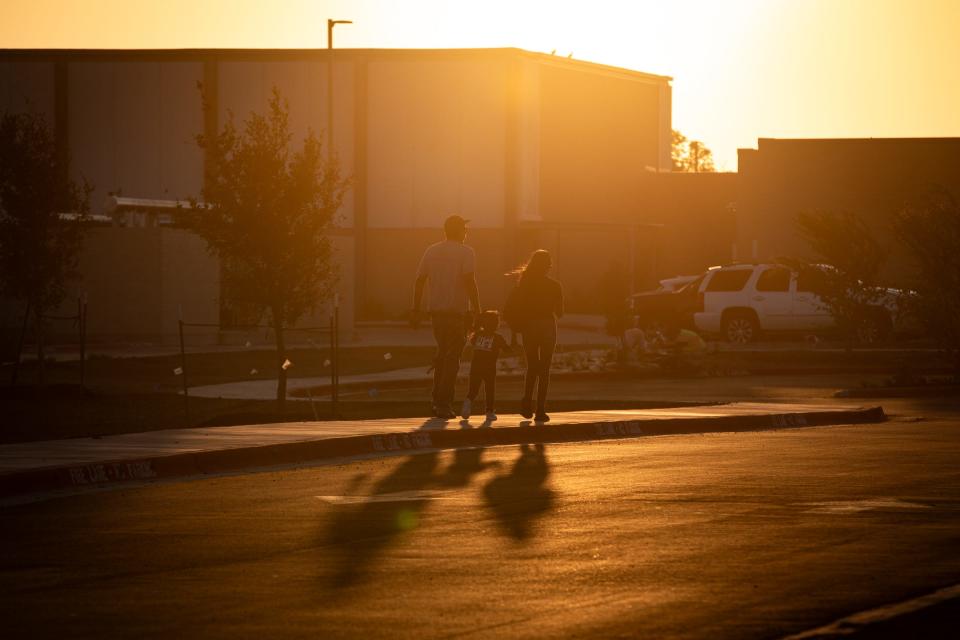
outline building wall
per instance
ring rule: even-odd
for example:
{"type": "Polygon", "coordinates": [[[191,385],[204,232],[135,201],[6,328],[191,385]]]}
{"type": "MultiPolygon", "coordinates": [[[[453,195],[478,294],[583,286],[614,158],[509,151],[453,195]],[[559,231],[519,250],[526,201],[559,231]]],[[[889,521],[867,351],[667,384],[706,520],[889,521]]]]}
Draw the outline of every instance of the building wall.
{"type": "MultiPolygon", "coordinates": [[[[177,322],[181,308],[185,322],[215,322],[219,312],[219,271],[216,260],[206,253],[204,243],[194,235],[180,230],[157,228],[92,228],[86,233],[79,263],[79,278],[73,285],[77,295],[86,295],[88,302],[88,334],[91,340],[134,340],[176,342],[178,329],[177,322]]],[[[216,331],[198,328],[185,331],[192,339],[204,342],[216,342],[216,331]]],[[[62,311],[70,314],[76,309],[76,295],[68,295],[62,311]]]]}
{"type": "MultiPolygon", "coordinates": [[[[158,311],[160,318],[159,334],[168,342],[178,334],[178,321],[181,316],[186,323],[218,324],[220,304],[220,275],[219,260],[209,254],[205,241],[194,233],[178,229],[162,229],[157,229],[160,242],[160,303],[158,311]]],[[[186,327],[185,336],[193,340],[208,342],[216,339],[217,331],[210,328],[186,327]]]]}
{"type": "Polygon", "coordinates": [[[508,116],[508,64],[502,57],[461,57],[448,59],[410,60],[393,61],[377,59],[370,62],[368,73],[367,139],[368,227],[376,229],[403,228],[440,228],[446,216],[456,212],[469,219],[473,228],[502,227],[504,219],[505,177],[505,141],[508,116]]]}
{"type": "Polygon", "coordinates": [[[670,93],[666,81],[629,78],[612,71],[571,68],[547,59],[539,64],[539,142],[538,213],[545,226],[556,230],[540,237],[545,246],[555,240],[555,274],[565,285],[567,310],[574,313],[598,313],[603,307],[601,283],[623,272],[629,282],[637,268],[636,242],[643,241],[635,227],[643,198],[642,180],[660,170],[663,120],[660,115],[664,92],[670,93]]]}
{"type": "Polygon", "coordinates": [[[6,112],[15,113],[28,111],[42,114],[53,128],[55,121],[55,67],[54,62],[11,59],[5,60],[0,59],[0,113],[6,112]]]}
{"type": "Polygon", "coordinates": [[[545,63],[540,67],[540,213],[544,220],[571,222],[625,219],[636,210],[639,192],[636,184],[645,173],[658,171],[660,163],[660,83],[627,79],[617,75],[567,68],[545,63]]]}
{"type": "Polygon", "coordinates": [[[641,196],[637,222],[649,225],[641,235],[644,239],[643,246],[637,250],[646,256],[639,262],[636,276],[638,288],[654,287],[661,278],[678,275],[699,273],[709,266],[728,263],[735,258],[734,251],[737,235],[737,194],[738,176],[734,173],[664,173],[645,176],[640,182],[641,196]]]}
{"type": "MultiPolygon", "coordinates": [[[[321,59],[295,59],[289,58],[265,60],[250,55],[232,59],[218,59],[216,63],[218,88],[217,100],[219,125],[223,126],[231,114],[238,127],[242,127],[252,112],[265,115],[274,87],[288,103],[293,149],[300,149],[304,139],[310,131],[327,147],[328,109],[328,63],[321,59]]],[[[356,174],[354,147],[355,140],[354,63],[348,60],[337,60],[332,64],[334,77],[333,94],[334,135],[333,148],[343,176],[349,179],[356,174]]],[[[341,226],[353,225],[355,191],[349,189],[339,213],[341,226]]]]}
{"type": "Polygon", "coordinates": [[[124,61],[118,62],[97,60],[68,63],[68,115],[69,149],[72,160],[71,171],[75,179],[89,181],[95,188],[91,196],[91,210],[95,213],[103,212],[108,194],[119,192],[127,196],[162,199],[175,199],[199,196],[203,172],[202,154],[194,139],[203,129],[202,109],[196,85],[202,78],[202,65],[197,62],[124,61]]]}
{"type": "Polygon", "coordinates": [[[902,263],[901,250],[892,231],[892,217],[905,205],[936,185],[946,188],[960,198],[960,138],[936,139],[876,139],[794,140],[760,139],[757,150],[741,150],[738,203],[738,253],[743,258],[768,259],[781,256],[815,257],[797,230],[796,216],[804,210],[851,211],[860,214],[871,226],[873,232],[891,254],[891,273],[902,263]]]}
{"type": "MultiPolygon", "coordinates": [[[[343,50],[333,57],[334,149],[344,176],[352,180],[340,215],[344,234],[337,236],[342,272],[350,276],[341,286],[342,310],[348,317],[355,309],[373,317],[399,317],[408,310],[416,263],[424,247],[440,237],[443,218],[455,212],[471,219],[469,243],[476,245],[480,261],[478,276],[485,304],[498,305],[506,289],[503,273],[517,264],[534,248],[551,243],[571,277],[588,283],[606,268],[611,251],[604,241],[578,246],[573,231],[560,246],[556,229],[522,230],[519,225],[624,219],[636,213],[637,177],[660,166],[669,142],[669,116],[660,112],[669,101],[669,80],[575,61],[506,49],[496,50],[407,51],[343,50]]],[[[146,198],[171,199],[200,195],[205,160],[194,139],[207,126],[224,124],[231,113],[240,127],[251,111],[263,112],[274,85],[289,102],[295,146],[310,129],[324,139],[328,116],[328,51],[44,52],[0,55],[0,104],[18,104],[31,95],[53,121],[63,104],[74,176],[94,183],[93,211],[102,212],[107,192],[146,198]],[[213,121],[205,118],[197,83],[206,82],[216,105],[213,121]],[[65,91],[58,103],[56,87],[65,91]]],[[[140,305],[135,311],[148,329],[165,335],[176,322],[171,298],[189,298],[183,283],[189,272],[168,264],[155,283],[136,266],[115,272],[93,262],[90,273],[114,283],[126,272],[132,282],[117,287],[127,301],[140,282],[147,282],[163,306],[140,305]]],[[[180,250],[169,244],[142,254],[145,262],[180,250]]],[[[103,324],[111,331],[125,332],[133,320],[122,317],[103,324]]],[[[188,252],[196,239],[175,241],[188,252]]],[[[108,249],[119,259],[134,259],[120,250],[108,249]]]]}

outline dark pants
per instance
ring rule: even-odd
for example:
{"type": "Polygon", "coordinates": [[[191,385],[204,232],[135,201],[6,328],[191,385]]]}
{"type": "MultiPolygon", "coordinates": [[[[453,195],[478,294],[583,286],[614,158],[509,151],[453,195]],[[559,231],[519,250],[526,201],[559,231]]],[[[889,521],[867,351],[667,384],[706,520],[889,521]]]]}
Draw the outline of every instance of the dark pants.
{"type": "Polygon", "coordinates": [[[557,338],[556,321],[552,318],[531,322],[522,335],[527,367],[525,379],[524,398],[525,403],[532,402],[534,388],[536,385],[537,391],[536,413],[545,413],[545,404],[549,383],[550,368],[557,338]]]}
{"type": "Polygon", "coordinates": [[[471,366],[469,385],[467,397],[472,401],[476,398],[479,392],[481,384],[483,384],[486,404],[486,413],[495,413],[495,392],[496,370],[496,366],[477,366],[474,362],[471,366]]]}
{"type": "Polygon", "coordinates": [[[434,362],[434,379],[432,397],[434,407],[447,408],[453,403],[455,385],[458,373],[460,357],[463,351],[466,339],[467,318],[466,314],[433,312],[431,316],[434,335],[437,345],[437,351],[434,362]]]}

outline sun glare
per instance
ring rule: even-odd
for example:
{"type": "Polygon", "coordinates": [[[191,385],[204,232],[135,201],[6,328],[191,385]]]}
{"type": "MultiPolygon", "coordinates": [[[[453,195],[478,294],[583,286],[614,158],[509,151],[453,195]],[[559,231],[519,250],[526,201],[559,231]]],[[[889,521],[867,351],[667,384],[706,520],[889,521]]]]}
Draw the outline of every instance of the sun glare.
{"type": "Polygon", "coordinates": [[[337,48],[437,48],[516,47],[673,77],[673,124],[689,137],[703,140],[714,150],[720,169],[736,170],[736,148],[756,146],[757,137],[927,136],[960,135],[960,84],[956,61],[960,59],[960,43],[950,28],[960,22],[960,3],[948,0],[905,3],[886,0],[725,0],[634,1],[604,0],[455,1],[439,0],[289,0],[267,4],[258,0],[170,0],[164,4],[113,0],[90,0],[84,3],[40,0],[5,5],[5,20],[0,23],[0,42],[4,47],[31,48],[295,48],[326,47],[326,18],[350,19],[354,23],[336,31],[337,48]]]}

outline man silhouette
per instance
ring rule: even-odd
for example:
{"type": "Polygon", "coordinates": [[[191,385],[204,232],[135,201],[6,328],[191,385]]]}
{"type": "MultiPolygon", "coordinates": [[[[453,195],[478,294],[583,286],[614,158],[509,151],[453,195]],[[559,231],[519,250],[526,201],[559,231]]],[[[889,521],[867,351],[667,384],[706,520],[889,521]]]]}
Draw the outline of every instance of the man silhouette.
{"type": "Polygon", "coordinates": [[[422,256],[416,278],[411,322],[414,328],[418,327],[421,319],[421,303],[425,284],[429,281],[429,311],[437,349],[434,365],[434,379],[432,397],[434,415],[447,420],[456,416],[453,407],[454,389],[459,368],[459,360],[465,344],[467,329],[472,324],[469,312],[480,313],[479,296],[475,276],[475,254],[472,248],[464,244],[467,220],[457,215],[450,215],[444,223],[445,240],[429,246],[422,256]]]}

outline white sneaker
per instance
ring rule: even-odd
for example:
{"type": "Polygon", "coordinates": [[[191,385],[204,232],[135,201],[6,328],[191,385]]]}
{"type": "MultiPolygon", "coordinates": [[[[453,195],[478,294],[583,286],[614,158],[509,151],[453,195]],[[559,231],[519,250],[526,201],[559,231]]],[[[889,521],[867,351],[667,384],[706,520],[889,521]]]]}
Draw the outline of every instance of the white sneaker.
{"type": "Polygon", "coordinates": [[[466,420],[470,418],[471,414],[472,403],[470,399],[464,399],[461,410],[461,417],[466,420]]]}
{"type": "Polygon", "coordinates": [[[499,418],[498,417],[496,413],[491,412],[486,414],[486,421],[489,422],[495,421],[499,418]]]}

